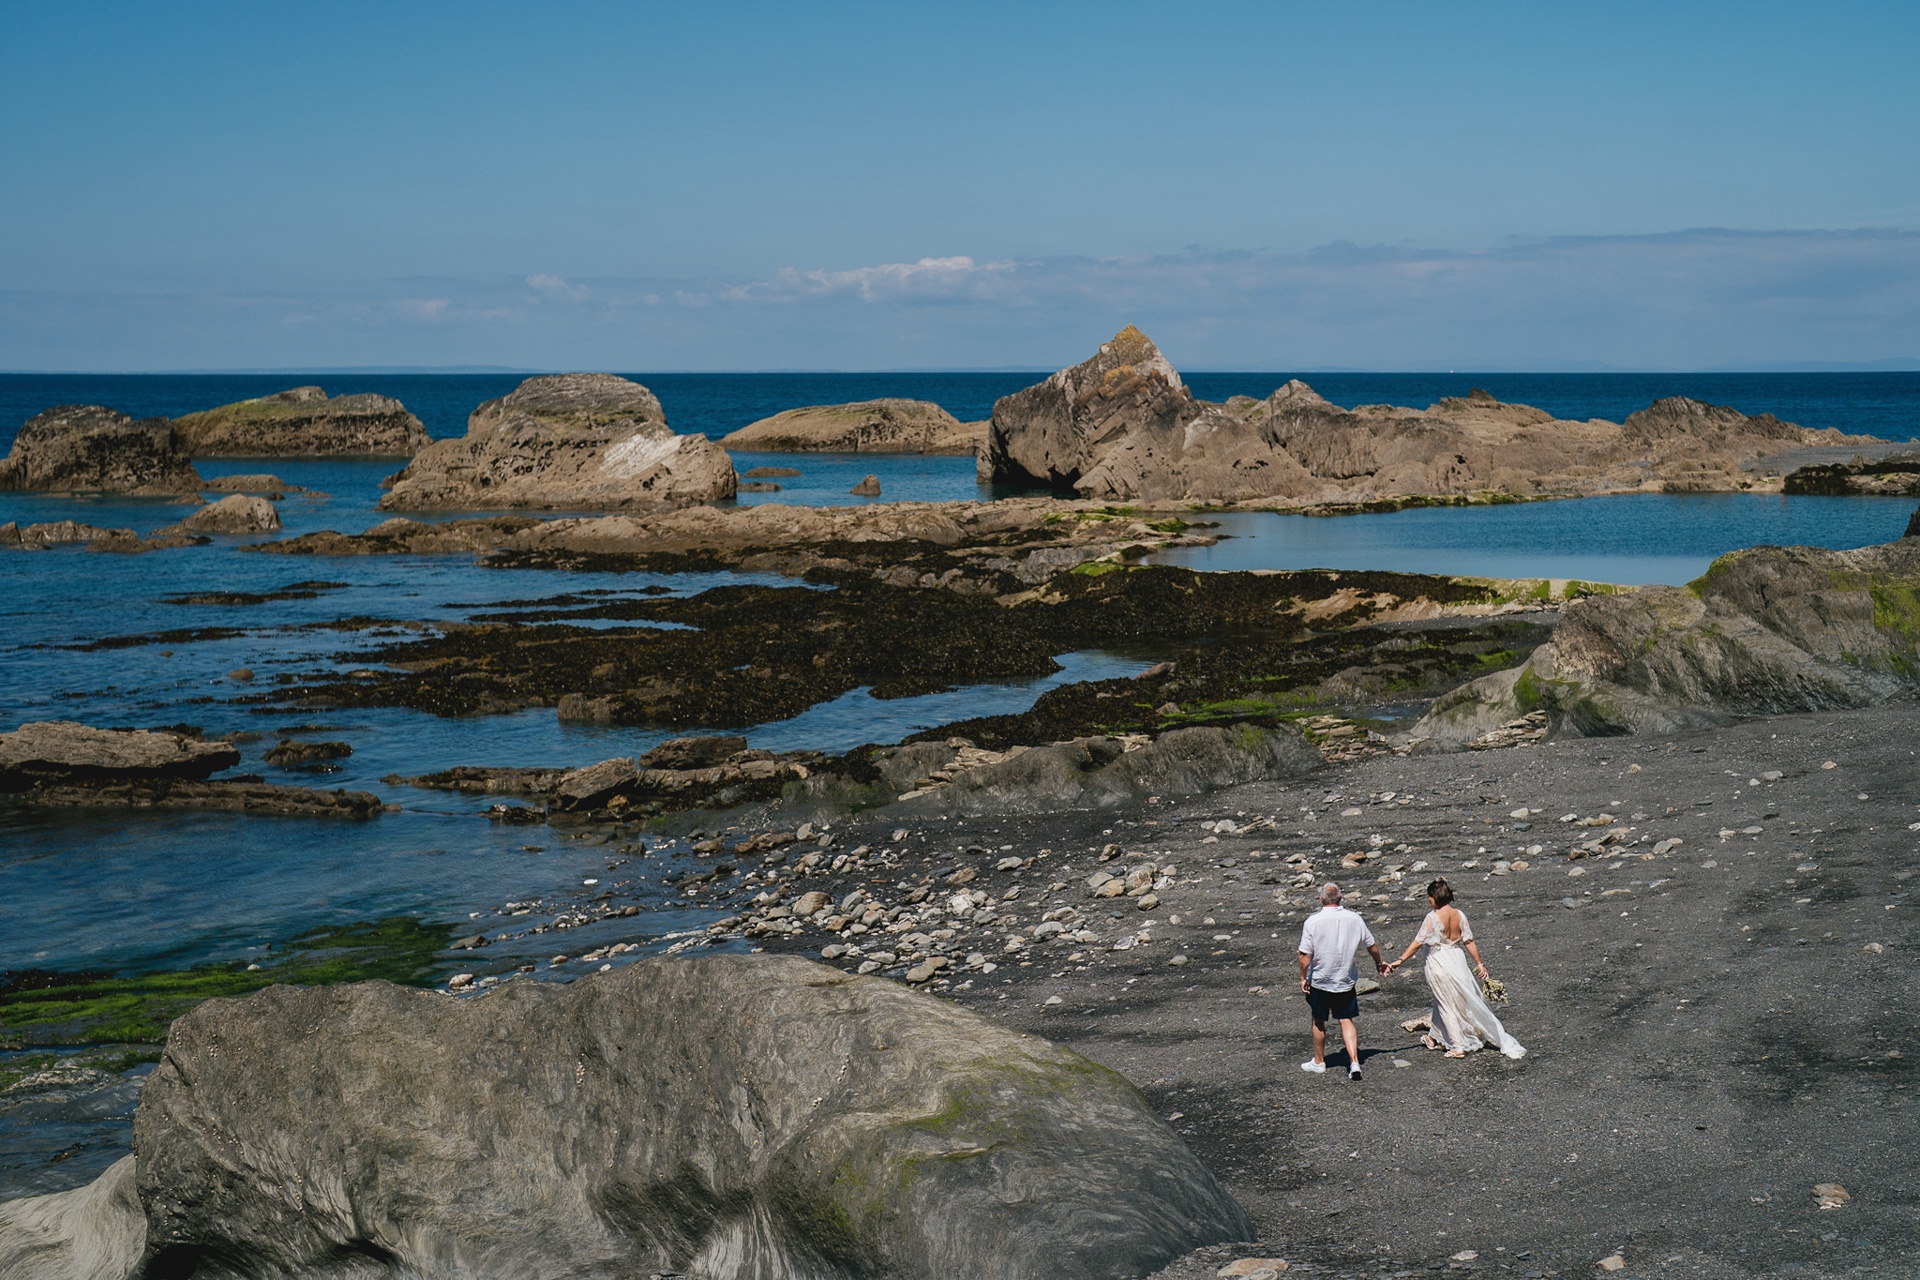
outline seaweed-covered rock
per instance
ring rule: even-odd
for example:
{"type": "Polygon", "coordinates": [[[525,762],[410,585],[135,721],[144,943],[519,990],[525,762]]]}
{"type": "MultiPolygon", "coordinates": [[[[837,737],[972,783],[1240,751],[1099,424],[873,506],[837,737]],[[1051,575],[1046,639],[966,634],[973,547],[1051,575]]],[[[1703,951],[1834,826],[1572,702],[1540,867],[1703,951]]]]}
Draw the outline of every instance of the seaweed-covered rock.
{"type": "Polygon", "coordinates": [[[168,779],[204,779],[239,762],[239,752],[228,743],[206,741],[176,733],[98,729],[74,722],[27,722],[14,732],[0,734],[0,791],[20,791],[42,783],[168,779]]]}
{"type": "Polygon", "coordinates": [[[431,441],[424,425],[398,400],[372,393],[328,397],[319,386],[305,386],[184,416],[173,422],[193,457],[411,457],[431,441]]]}
{"type": "Polygon", "coordinates": [[[610,374],[581,373],[530,378],[507,396],[480,405],[470,417],[466,436],[429,444],[391,481],[379,507],[389,510],[517,508],[657,509],[734,497],[738,481],[726,451],[700,435],[678,435],[668,427],[658,399],[644,386],[610,374]]]}
{"type": "Polygon", "coordinates": [[[987,423],[961,423],[939,405],[926,401],[891,398],[862,402],[791,409],[757,421],[727,435],[718,442],[729,450],[779,452],[857,452],[966,455],[975,453],[985,438],[987,423]]]}
{"type": "Polygon", "coordinates": [[[1920,543],[1905,540],[1846,552],[1807,547],[1758,547],[1721,556],[1702,578],[1685,587],[1655,587],[1624,595],[1591,597],[1569,605],[1554,638],[1519,667],[1478,680],[1439,698],[1407,735],[1439,747],[1460,746],[1529,712],[1546,711],[1558,733],[1576,737],[1667,732],[1731,722],[1735,717],[1869,706],[1920,685],[1920,543]]]}
{"type": "Polygon", "coordinates": [[[85,492],[121,492],[141,496],[195,493],[201,482],[182,439],[168,420],[155,418],[137,421],[118,411],[95,405],[69,405],[48,409],[23,424],[6,459],[0,461],[0,490],[39,490],[85,492]]]}
{"type": "MultiPolygon", "coordinates": [[[[523,982],[465,1001],[379,982],[327,988],[272,987],[244,1000],[208,1000],[175,1022],[135,1118],[137,1207],[113,1183],[95,1194],[87,1229],[124,1242],[143,1226],[148,1274],[332,1276],[639,1275],[675,1270],[718,1280],[972,1277],[1113,1280],[1145,1274],[1200,1245],[1248,1237],[1248,1217],[1124,1078],[1071,1052],[879,978],[858,978],[790,957],[719,956],[697,960],[650,960],[564,987],[523,982]]],[[[70,1236],[82,1228],[78,1205],[63,1215],[70,1236]]],[[[116,1280],[132,1272],[103,1266],[90,1274],[116,1280]]]]}

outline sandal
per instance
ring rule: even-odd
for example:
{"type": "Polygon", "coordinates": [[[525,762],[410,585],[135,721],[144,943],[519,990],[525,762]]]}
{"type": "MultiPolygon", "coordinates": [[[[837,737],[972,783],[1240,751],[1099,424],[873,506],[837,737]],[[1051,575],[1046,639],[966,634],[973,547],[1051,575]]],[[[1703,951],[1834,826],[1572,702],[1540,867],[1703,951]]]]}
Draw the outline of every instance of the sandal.
{"type": "Polygon", "coordinates": [[[1441,1050],[1445,1047],[1433,1036],[1430,1034],[1422,1036],[1422,1043],[1428,1050],[1441,1050]]]}
{"type": "Polygon", "coordinates": [[[1465,1050],[1449,1050],[1444,1056],[1448,1058],[1459,1059],[1463,1059],[1466,1055],[1465,1050]]]}

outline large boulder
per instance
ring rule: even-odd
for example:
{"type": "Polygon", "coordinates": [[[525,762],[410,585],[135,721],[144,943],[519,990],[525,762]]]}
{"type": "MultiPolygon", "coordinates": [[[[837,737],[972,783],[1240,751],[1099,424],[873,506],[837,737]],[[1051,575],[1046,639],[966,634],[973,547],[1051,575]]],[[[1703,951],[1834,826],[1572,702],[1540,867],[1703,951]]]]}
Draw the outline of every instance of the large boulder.
{"type": "Polygon", "coordinates": [[[283,527],[277,510],[271,502],[260,496],[235,493],[203,507],[170,528],[167,532],[242,533],[276,531],[283,527]]]}
{"type": "Polygon", "coordinates": [[[0,791],[21,791],[46,783],[179,779],[200,780],[239,762],[240,754],[230,743],[206,741],[174,733],[99,729],[73,722],[27,722],[14,732],[0,734],[0,791]]]}
{"type": "Polygon", "coordinates": [[[425,427],[399,400],[371,393],[330,397],[318,386],[306,386],[181,417],[172,423],[195,457],[411,457],[431,441],[425,427]]]}
{"type": "Polygon", "coordinates": [[[1464,745],[1526,714],[1544,710],[1558,733],[1574,737],[1671,732],[1726,723],[1741,716],[1851,708],[1876,704],[1920,685],[1920,540],[1908,540],[1846,552],[1807,547],[1760,547],[1721,556],[1702,578],[1685,587],[1656,587],[1622,595],[1589,597],[1569,605],[1553,639],[1517,668],[1483,678],[1438,699],[1407,736],[1441,748],[1464,745]]]}
{"type": "Polygon", "coordinates": [[[378,506],[386,510],[528,508],[659,509],[734,497],[738,481],[726,451],[700,435],[676,435],[667,425],[658,399],[644,386],[609,374],[580,373],[530,378],[509,395],[480,405],[470,417],[466,436],[429,444],[396,476],[378,506]]]}
{"type": "MultiPolygon", "coordinates": [[[[143,1229],[146,1275],[333,1277],[616,1276],[687,1272],[711,1280],[849,1280],[853,1277],[1109,1280],[1145,1275],[1197,1246],[1248,1237],[1248,1217],[1124,1078],[1067,1050],[878,978],[859,978],[794,958],[740,955],[645,961],[564,987],[521,981],[474,1000],[373,982],[327,988],[272,987],[245,999],[207,1001],[175,1022],[134,1120],[139,1221],[125,1199],[96,1195],[94,1237],[118,1240],[143,1229]]],[[[134,1274],[101,1266],[99,1280],[134,1274]]]]}
{"type": "Polygon", "coordinates": [[[1917,508],[1910,519],[1904,536],[1909,539],[1920,538],[1920,508],[1917,508]]]}
{"type": "Polygon", "coordinates": [[[723,437],[719,443],[729,450],[779,452],[855,452],[972,455],[985,439],[987,423],[961,423],[936,403],[894,398],[853,403],[796,408],[756,421],[723,437]]]}
{"type": "Polygon", "coordinates": [[[182,440],[169,421],[158,418],[137,421],[118,411],[95,405],[67,405],[46,410],[22,425],[5,460],[0,460],[0,490],[43,490],[81,492],[118,492],[145,496],[195,493],[201,482],[182,440]]]}
{"type": "Polygon", "coordinates": [[[1552,496],[1663,489],[1725,491],[1777,485],[1746,470],[1783,449],[1879,443],[1678,397],[1660,400],[1621,423],[1562,421],[1530,406],[1506,404],[1478,389],[1421,410],[1381,404],[1341,409],[1295,379],[1263,399],[1239,395],[1220,405],[1195,400],[1153,342],[1129,326],[1089,360],[997,402],[978,470],[982,481],[1072,489],[1084,497],[1105,500],[1225,502],[1277,498],[1304,505],[1485,494],[1552,496]]]}

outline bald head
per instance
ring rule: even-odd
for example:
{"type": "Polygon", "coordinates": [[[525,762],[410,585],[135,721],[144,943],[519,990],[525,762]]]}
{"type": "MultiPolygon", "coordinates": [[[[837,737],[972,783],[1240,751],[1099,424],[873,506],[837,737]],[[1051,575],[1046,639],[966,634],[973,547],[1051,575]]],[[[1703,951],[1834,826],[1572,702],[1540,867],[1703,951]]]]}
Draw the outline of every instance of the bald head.
{"type": "Polygon", "coordinates": [[[1342,899],[1342,892],[1339,886],[1333,882],[1328,882],[1321,887],[1319,894],[1322,903],[1328,905],[1338,905],[1342,899]]]}

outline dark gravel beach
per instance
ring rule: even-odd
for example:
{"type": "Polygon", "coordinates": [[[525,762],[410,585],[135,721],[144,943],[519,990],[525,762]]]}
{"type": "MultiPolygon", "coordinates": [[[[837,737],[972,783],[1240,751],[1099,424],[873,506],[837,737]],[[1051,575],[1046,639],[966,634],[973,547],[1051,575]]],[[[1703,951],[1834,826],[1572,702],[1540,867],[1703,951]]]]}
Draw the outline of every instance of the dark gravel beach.
{"type": "MultiPolygon", "coordinates": [[[[1304,783],[1257,784],[1129,814],[914,824],[902,845],[901,880],[1052,850],[1020,871],[982,871],[968,889],[1022,887],[1018,935],[1031,935],[1038,907],[1073,906],[1099,942],[1035,941],[963,976],[964,927],[942,995],[1078,1049],[1133,1079],[1253,1215],[1263,1244],[1203,1251],[1159,1273],[1188,1280],[1248,1256],[1285,1259],[1293,1272],[1364,1278],[1452,1271],[1516,1277],[1603,1274],[1616,1256],[1623,1276],[1908,1276],[1920,1265],[1912,1159],[1913,994],[1898,978],[1914,936],[1909,878],[1920,865],[1920,707],[1911,700],[1867,711],[1781,717],[1678,738],[1593,739],[1447,756],[1379,757],[1328,769],[1304,783]],[[1293,959],[1313,880],[1338,879],[1394,958],[1425,914],[1421,889],[1436,872],[1450,877],[1492,971],[1512,992],[1497,1012],[1530,1052],[1517,1062],[1486,1052],[1448,1061],[1399,1027],[1428,1004],[1417,960],[1361,1000],[1362,1083],[1299,1070],[1311,1047],[1293,959]],[[1136,862],[1131,853],[1177,868],[1154,910],[1089,894],[1088,877],[1136,862]],[[1851,1202],[1823,1212],[1814,1187],[1843,1184],[1851,1202]],[[1219,836],[1200,824],[1226,817],[1256,830],[1219,836]],[[1113,949],[1151,919],[1151,940],[1113,949]],[[1572,861],[1577,844],[1606,841],[1572,861]]],[[[825,936],[809,932],[765,945],[817,956],[825,936]]],[[[878,825],[842,833],[843,842],[888,839],[878,825]]],[[[794,885],[847,892],[832,876],[794,885]]]]}

